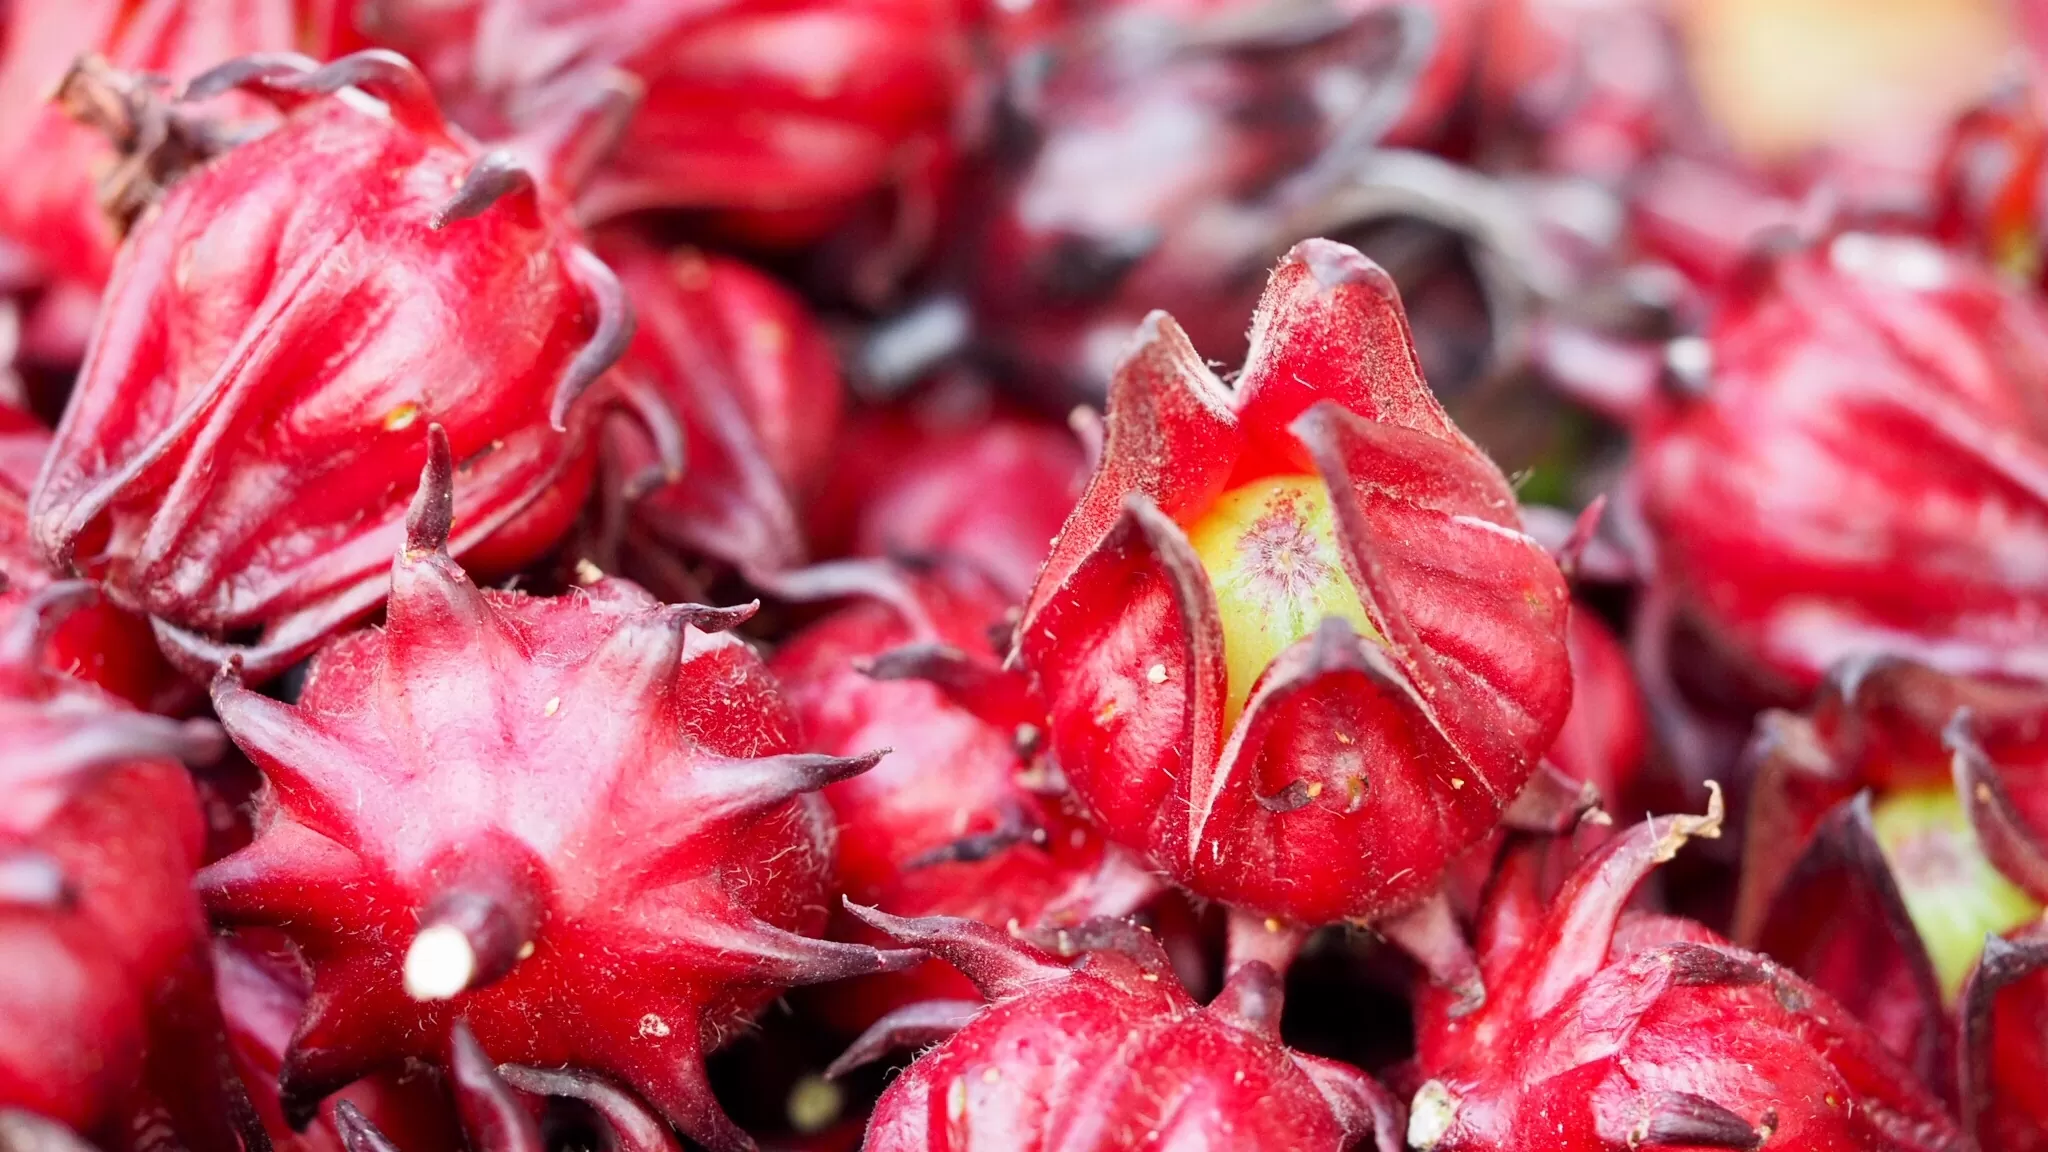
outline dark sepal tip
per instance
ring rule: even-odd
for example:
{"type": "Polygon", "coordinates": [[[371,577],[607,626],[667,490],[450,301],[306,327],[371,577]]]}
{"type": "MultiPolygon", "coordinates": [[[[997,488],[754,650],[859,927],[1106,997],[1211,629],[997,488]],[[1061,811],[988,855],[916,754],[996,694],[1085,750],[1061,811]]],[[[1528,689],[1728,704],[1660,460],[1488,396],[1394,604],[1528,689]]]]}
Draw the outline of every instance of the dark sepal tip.
{"type": "Polygon", "coordinates": [[[452,529],[454,509],[452,452],[445,429],[435,422],[428,430],[428,457],[422,472],[419,485],[407,515],[406,549],[410,554],[445,551],[452,529]]]}

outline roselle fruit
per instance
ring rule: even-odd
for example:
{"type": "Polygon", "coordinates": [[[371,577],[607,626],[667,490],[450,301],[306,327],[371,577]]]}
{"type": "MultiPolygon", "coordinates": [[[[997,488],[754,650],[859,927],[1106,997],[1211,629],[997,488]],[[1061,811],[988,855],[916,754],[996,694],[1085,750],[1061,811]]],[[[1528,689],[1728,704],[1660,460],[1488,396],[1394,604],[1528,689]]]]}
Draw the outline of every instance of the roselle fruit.
{"type": "Polygon", "coordinates": [[[623,388],[653,392],[652,407],[672,409],[681,420],[683,474],[662,474],[662,449],[641,428],[655,425],[621,416],[612,430],[617,470],[629,489],[631,525],[659,545],[714,559],[744,571],[771,572],[803,563],[808,551],[797,512],[806,494],[819,483],[839,422],[843,394],[832,350],[802,301],[775,281],[737,261],[685,249],[669,254],[619,243],[606,249],[639,319],[636,335],[617,373],[623,388]]]}
{"type": "Polygon", "coordinates": [[[13,176],[0,191],[0,237],[32,255],[41,278],[74,282],[97,293],[108,277],[122,233],[106,207],[123,216],[136,210],[162,172],[152,170],[148,159],[124,159],[117,151],[147,134],[168,132],[175,142],[204,151],[238,130],[262,130],[276,118],[257,102],[234,103],[221,133],[199,140],[175,141],[180,132],[161,107],[135,107],[105,91],[93,100],[65,80],[81,55],[95,55],[115,67],[182,83],[222,60],[257,52],[302,52],[323,60],[343,46],[342,4],[330,0],[86,0],[80,3],[16,5],[0,58],[0,162],[13,176]],[[75,122],[67,107],[100,122],[120,138],[111,143],[99,129],[75,122]]]}
{"type": "Polygon", "coordinates": [[[220,731],[206,721],[178,722],[137,713],[95,688],[42,667],[41,658],[65,608],[90,591],[75,583],[49,585],[0,626],[0,926],[0,1113],[22,1110],[68,1127],[110,1152],[177,1146],[197,1152],[241,1152],[245,1147],[231,1120],[240,1088],[231,1081],[208,962],[206,923],[190,887],[204,835],[197,799],[182,760],[205,761],[220,752],[220,731]]]}
{"type": "Polygon", "coordinates": [[[641,92],[620,146],[584,193],[581,207],[593,219],[654,208],[703,212],[727,232],[778,245],[813,241],[844,221],[867,197],[892,191],[905,200],[901,212],[929,214],[950,149],[947,135],[970,65],[959,6],[950,0],[808,0],[799,4],[694,8],[653,0],[568,4],[553,0],[393,0],[366,10],[363,25],[372,38],[419,60],[460,121],[478,131],[533,127],[609,68],[633,76],[641,92]]]}
{"type": "Polygon", "coordinates": [[[1812,246],[1759,260],[1722,296],[1704,345],[1690,346],[1700,388],[1674,396],[1641,427],[1632,484],[1654,543],[1658,578],[1709,638],[1780,691],[1806,692],[1839,660],[1880,653],[1908,656],[1953,672],[2028,675],[2048,672],[2048,618],[2040,610],[2048,580],[2048,396],[2040,384],[2048,364],[2048,324],[2039,305],[1972,261],[1907,235],[1843,230],[1812,246]]]}
{"type": "Polygon", "coordinates": [[[1540,879],[1542,845],[1513,856],[1498,877],[1480,921],[1479,944],[1489,997],[1480,1011],[1460,1016],[1450,995],[1424,991],[1417,1021],[1419,1074],[1428,1078],[1411,1102],[1407,1137],[1414,1152],[1631,1152],[1637,1148],[1732,1149],[1965,1149],[1967,1145],[1942,1106],[1877,1039],[1831,998],[1771,961],[1728,944],[1700,925],[1668,917],[1623,913],[1628,898],[1655,865],[1670,858],[1688,837],[1718,834],[1721,815],[1718,791],[1705,817],[1655,817],[1606,842],[1580,863],[1554,897],[1547,898],[1540,879]]]}
{"type": "Polygon", "coordinates": [[[1279,1039],[1282,984],[1273,970],[1257,960],[1236,969],[1214,1001],[1200,1006],[1181,988],[1155,939],[1121,921],[1094,921],[1078,930],[1086,957],[1070,967],[982,923],[949,917],[901,918],[849,904],[854,913],[904,944],[923,949],[963,971],[990,1003],[967,1020],[935,1021],[913,1009],[878,1023],[841,1064],[868,1059],[901,1044],[944,1039],[893,1080],[875,1107],[864,1146],[870,1152],[920,1152],[991,1147],[1027,1152],[1058,1148],[1082,1152],[1132,1152],[1153,1148],[1274,1148],[1395,1152],[1401,1147],[1398,1101],[1356,1068],[1287,1048],[1279,1039]]]}
{"type": "Polygon", "coordinates": [[[2048,1019],[2048,954],[2034,945],[2048,891],[2048,696],[2039,686],[1959,679],[1907,661],[1880,658],[1836,670],[1807,714],[1766,713],[1751,751],[1753,828],[1744,856],[1735,930],[1741,939],[1780,958],[1856,1013],[1925,1080],[1957,1098],[1966,1122],[1988,1149],[2048,1149],[2048,1120],[2031,1085],[2048,1058],[2041,1028],[2048,1019]]]}
{"type": "MultiPolygon", "coordinates": [[[[877,746],[893,749],[878,768],[823,790],[838,825],[839,884],[850,899],[899,916],[951,915],[1024,931],[1050,931],[1096,917],[1132,914],[1159,892],[1160,883],[1107,844],[1042,783],[1048,769],[1037,755],[1044,715],[1021,674],[1002,670],[991,637],[1009,605],[1007,598],[971,571],[956,566],[915,573],[855,562],[835,567],[857,599],[789,639],[771,662],[810,750],[844,756],[877,746]]],[[[934,960],[909,971],[872,976],[829,993],[829,1016],[857,1031],[891,1009],[916,1001],[973,999],[973,988],[954,970],[934,960]]],[[[834,929],[842,938],[886,943],[886,939],[849,916],[834,929]]]]}
{"type": "Polygon", "coordinates": [[[698,1143],[720,1151],[753,1146],[720,1110],[704,1078],[701,1059],[786,987],[899,967],[917,956],[819,940],[831,890],[830,816],[810,791],[873,766],[879,754],[848,758],[793,753],[793,725],[771,677],[743,641],[721,633],[751,611],[658,603],[631,583],[600,577],[554,600],[478,589],[446,551],[454,503],[449,443],[435,426],[428,463],[395,561],[385,626],[340,638],[317,655],[295,708],[253,693],[225,670],[212,693],[223,727],[269,778],[253,844],[204,870],[197,882],[217,920],[282,929],[300,949],[314,976],[305,1016],[284,1055],[279,1093],[287,1120],[303,1125],[321,1099],[366,1074],[410,1059],[441,1059],[460,1019],[494,1061],[575,1069],[626,1085],[698,1143]]]}
{"type": "Polygon", "coordinates": [[[1558,732],[1571,701],[1565,582],[1550,555],[1522,531],[1514,499],[1498,469],[1452,425],[1421,379],[1402,308],[1385,274],[1351,248],[1321,240],[1302,242],[1277,267],[1253,324],[1250,358],[1233,389],[1222,386],[1163,312],[1149,318],[1114,376],[1102,463],[1049,558],[1015,633],[1016,651],[1049,705],[1051,753],[1098,828],[1194,893],[1258,914],[1314,924],[1347,918],[1378,921],[1414,908],[1433,892],[1449,861],[1493,829],[1558,732]]]}
{"type": "Polygon", "coordinates": [[[465,482],[452,551],[483,572],[509,572],[550,547],[572,521],[590,481],[595,402],[579,399],[622,350],[632,325],[615,279],[583,245],[560,190],[508,152],[483,149],[444,123],[419,73],[390,53],[366,52],[326,65],[268,56],[228,63],[193,82],[188,94],[242,88],[287,110],[282,125],[183,174],[134,230],[108,288],[94,344],[29,507],[34,536],[50,563],[101,580],[112,600],[154,618],[161,642],[196,673],[238,650],[252,679],[271,673],[374,609],[384,593],[380,564],[401,539],[404,499],[420,464],[423,421],[447,426],[465,482]]]}

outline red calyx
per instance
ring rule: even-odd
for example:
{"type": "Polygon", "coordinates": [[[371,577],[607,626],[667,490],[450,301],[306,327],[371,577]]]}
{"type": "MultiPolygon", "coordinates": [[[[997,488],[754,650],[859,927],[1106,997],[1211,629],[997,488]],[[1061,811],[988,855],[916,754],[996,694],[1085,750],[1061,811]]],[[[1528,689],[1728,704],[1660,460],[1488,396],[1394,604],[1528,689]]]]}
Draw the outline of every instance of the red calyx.
{"type": "Polygon", "coordinates": [[[655,429],[660,412],[671,410],[681,419],[680,443],[667,447],[622,418],[612,437],[633,527],[657,544],[712,558],[746,572],[772,572],[803,563],[807,550],[797,515],[802,498],[817,484],[838,427],[842,400],[840,380],[831,349],[802,301],[770,278],[734,260],[686,250],[666,255],[639,246],[618,245],[607,252],[634,307],[639,327],[615,378],[637,407],[654,415],[641,422],[655,429]]]}
{"type": "Polygon", "coordinates": [[[38,663],[62,612],[84,589],[59,583],[38,594],[0,629],[0,934],[7,976],[0,984],[0,1113],[22,1110],[70,1127],[110,1151],[149,1148],[166,1136],[197,1152],[260,1152],[261,1128],[238,1134],[232,1122],[241,1085],[230,1083],[207,951],[207,926],[190,886],[205,832],[191,780],[179,760],[207,761],[221,749],[219,731],[206,722],[182,723],[136,713],[88,685],[43,669],[38,663]]]}
{"type": "Polygon", "coordinates": [[[208,672],[241,643],[247,675],[266,676],[373,609],[382,598],[381,559],[401,541],[405,490],[421,464],[419,425],[436,420],[447,426],[465,483],[452,550],[483,571],[506,572],[537,556],[564,532],[590,482],[592,404],[578,399],[625,347],[632,324],[614,277],[582,244],[561,193],[506,152],[482,149],[445,125],[419,73],[391,53],[365,52],[318,67],[297,57],[252,57],[222,65],[186,86],[186,100],[243,89],[285,110],[277,129],[185,172],[133,232],[107,293],[94,344],[30,507],[34,536],[50,563],[101,579],[116,602],[154,617],[165,648],[195,672],[208,672]]]}
{"type": "Polygon", "coordinates": [[[792,754],[790,718],[766,669],[740,639],[720,634],[752,610],[660,605],[628,582],[602,578],[554,600],[478,590],[448,556],[451,459],[438,427],[404,547],[393,562],[387,625],[335,641],[318,656],[296,708],[253,694],[227,671],[213,689],[223,726],[269,778],[255,842],[202,872],[198,886],[224,922],[277,926],[297,944],[314,974],[306,1014],[283,1059],[282,1098],[287,1118],[302,1125],[322,1098],[367,1073],[409,1058],[440,1059],[461,1019],[494,1060],[574,1069],[626,1085],[699,1143],[723,1152],[753,1145],[720,1111],[705,1082],[701,1059],[787,986],[891,969],[916,957],[821,941],[832,875],[826,806],[808,792],[872,766],[879,754],[850,758],[792,754]]]}
{"type": "Polygon", "coordinates": [[[904,1014],[879,1022],[839,1064],[861,1063],[898,1046],[948,1037],[893,1080],[876,1105],[864,1145],[871,1152],[961,1151],[992,1139],[1017,1152],[1057,1148],[1102,1152],[1183,1146],[1398,1151],[1398,1102],[1357,1069],[1288,1049],[1279,1039],[1280,977],[1259,961],[1238,968],[1212,1003],[1201,1007],[1179,986],[1160,946],[1149,934],[1124,922],[1099,919],[1075,931],[1086,957],[1071,968],[979,922],[943,917],[904,919],[848,904],[853,913],[902,943],[923,949],[961,970],[991,1003],[965,1020],[940,1021],[904,1014]]]}
{"type": "Polygon", "coordinates": [[[1480,943],[1489,996],[1484,1009],[1459,1018],[1444,993],[1424,992],[1418,1028],[1420,1074],[1429,1077],[1411,1104],[1407,1141],[1415,1152],[1629,1152],[1641,1148],[1728,1149],[1962,1149],[1967,1146],[1943,1107],[1877,1039],[1827,995],[1765,958],[1730,946],[1697,924],[1660,918],[1623,921],[1623,906],[1645,875],[1692,836],[1718,834],[1720,803],[1718,791],[1706,817],[1658,817],[1611,839],[1581,863],[1554,898],[1546,900],[1537,880],[1538,849],[1511,860],[1499,877],[1480,924],[1480,943]]]}
{"type": "MultiPolygon", "coordinates": [[[[823,793],[837,820],[840,884],[850,899],[900,916],[949,915],[1040,934],[1092,918],[1131,914],[1159,892],[1159,882],[1106,843],[1055,796],[1041,757],[1043,713],[1021,674],[1000,669],[990,636],[1007,607],[1006,598],[963,568],[908,573],[874,562],[837,565],[860,600],[804,630],[782,647],[772,664],[811,749],[839,756],[885,746],[893,751],[874,771],[828,786],[823,793]]],[[[911,970],[868,978],[863,985],[836,990],[829,1006],[836,1021],[863,1029],[886,1011],[915,1001],[971,998],[974,992],[955,971],[934,961],[911,970]]],[[[885,939],[851,918],[834,930],[845,938],[881,942],[885,939]]]]}
{"type": "Polygon", "coordinates": [[[1794,691],[1810,690],[1828,667],[1846,658],[1885,653],[1921,660],[1953,672],[2033,675],[2048,672],[2048,626],[2038,610],[2048,577],[2029,557],[2048,547],[2048,427],[2039,382],[2048,369],[2048,315],[1971,260],[1910,236],[1847,230],[1797,252],[1762,259],[1731,284],[1705,342],[1688,345],[1699,394],[1678,397],[1644,426],[1633,482],[1653,536],[1660,576],[1701,623],[1750,666],[1794,691]]]}
{"type": "Polygon", "coordinates": [[[1451,423],[1423,383],[1398,299],[1384,273],[1352,249],[1319,239],[1298,245],[1276,270],[1253,326],[1251,358],[1233,390],[1217,382],[1168,316],[1151,316],[1113,381],[1103,462],[1048,561],[1016,631],[1016,650],[1049,702],[1053,754],[1098,826],[1193,892],[1259,913],[1314,924],[1343,918],[1380,919],[1413,907],[1432,892],[1450,860],[1493,828],[1556,735],[1570,703],[1565,582],[1552,558],[1525,533],[1502,475],[1451,423]]]}

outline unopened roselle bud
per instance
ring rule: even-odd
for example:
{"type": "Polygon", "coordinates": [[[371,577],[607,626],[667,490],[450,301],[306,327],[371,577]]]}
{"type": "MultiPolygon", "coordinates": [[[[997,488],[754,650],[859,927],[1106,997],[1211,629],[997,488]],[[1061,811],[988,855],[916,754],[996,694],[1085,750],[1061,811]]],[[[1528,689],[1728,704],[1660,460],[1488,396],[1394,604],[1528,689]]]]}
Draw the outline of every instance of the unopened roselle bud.
{"type": "Polygon", "coordinates": [[[684,249],[673,254],[619,242],[606,248],[607,261],[616,269],[638,320],[636,334],[615,376],[621,388],[656,414],[636,422],[622,415],[610,433],[615,472],[625,486],[631,526],[659,544],[751,572],[772,572],[802,563],[808,554],[798,515],[803,496],[821,480],[843,407],[840,377],[830,346],[802,300],[769,277],[735,260],[684,249]],[[668,448],[650,434],[665,409],[680,419],[680,443],[668,448]],[[679,454],[684,470],[678,475],[665,470],[679,454]]]}
{"type": "Polygon", "coordinates": [[[1279,264],[1253,325],[1251,354],[1234,390],[1218,382],[1165,314],[1150,317],[1114,379],[1102,463],[1048,561],[1016,631],[1017,656],[1035,676],[1050,709],[1051,749],[1073,791],[1103,830],[1191,891],[1253,913],[1313,924],[1344,918],[1381,920],[1413,908],[1433,893],[1449,862],[1494,827],[1558,732],[1570,702],[1565,582],[1550,555],[1522,531],[1513,496],[1498,470],[1450,423],[1422,380],[1402,310],[1384,273],[1352,249],[1326,241],[1306,241],[1279,264]]]}
{"type": "Polygon", "coordinates": [[[267,675],[373,609],[384,598],[383,560],[397,544],[428,421],[446,426],[463,487],[450,550],[484,572],[508,572],[552,546],[576,513],[590,480],[595,402],[579,399],[624,348],[632,323],[615,278],[583,245],[560,190],[505,151],[483,149],[445,124],[417,72],[390,53],[361,53],[325,66],[274,56],[231,62],[193,82],[195,95],[242,88],[287,110],[282,125],[185,173],[134,231],[110,284],[93,346],[29,507],[35,539],[52,564],[98,578],[116,603],[153,617],[166,650],[203,671],[239,647],[248,676],[267,675]]]}
{"type": "Polygon", "coordinates": [[[0,166],[14,174],[0,189],[0,237],[33,254],[42,277],[81,284],[96,295],[109,274],[124,224],[151,194],[164,171],[152,168],[151,158],[119,155],[147,134],[163,134],[170,145],[202,155],[237,130],[259,131],[274,123],[277,115],[257,101],[229,100],[231,128],[180,139],[188,126],[145,94],[154,86],[183,82],[223,60],[256,52],[300,52],[323,60],[343,47],[344,32],[336,18],[343,6],[328,0],[84,0],[78,3],[16,5],[10,10],[0,68],[0,166]],[[88,55],[135,74],[133,90],[89,89],[65,78],[88,55]]]}
{"type": "Polygon", "coordinates": [[[1704,343],[1687,346],[1700,388],[1674,398],[1643,425],[1632,483],[1654,542],[1659,577],[1711,637],[1759,674],[1803,693],[1837,660],[1883,652],[1908,656],[1956,673],[2048,674],[2048,345],[2048,319],[2040,304],[1971,260],[1910,236],[1847,231],[1801,250],[1761,259],[1727,287],[1704,343]]]}
{"type": "Polygon", "coordinates": [[[2048,788],[2042,787],[2048,759],[2048,698],[2037,685],[1957,678],[1902,660],[1872,660],[1835,670],[1807,715],[1766,714],[1753,745],[1751,818],[1735,925],[1741,942],[1768,952],[1836,998],[1928,1083],[1961,1100],[1964,1123],[1989,1148],[2048,1149],[2048,1122],[2031,1087],[2048,1058],[2041,1025],[2048,1017],[2040,912],[2048,893],[2048,788]]]}
{"type": "MultiPolygon", "coordinates": [[[[1046,794],[1050,769],[1041,756],[1043,713],[1022,672],[1002,669],[992,638],[1010,604],[992,585],[958,564],[913,572],[879,562],[849,561],[792,575],[856,598],[786,642],[772,663],[811,750],[840,756],[888,746],[892,754],[871,772],[827,786],[822,793],[836,817],[839,887],[851,899],[899,916],[958,915],[1026,936],[1053,932],[1096,916],[1129,916],[1159,894],[1164,885],[1080,820],[1061,796],[1046,794]]],[[[929,963],[904,972],[877,975],[835,988],[822,1008],[835,1023],[864,1029],[887,1011],[918,1001],[972,999],[967,980],[943,964],[929,963]]],[[[836,925],[843,938],[885,944],[887,939],[849,915],[836,925]]]]}

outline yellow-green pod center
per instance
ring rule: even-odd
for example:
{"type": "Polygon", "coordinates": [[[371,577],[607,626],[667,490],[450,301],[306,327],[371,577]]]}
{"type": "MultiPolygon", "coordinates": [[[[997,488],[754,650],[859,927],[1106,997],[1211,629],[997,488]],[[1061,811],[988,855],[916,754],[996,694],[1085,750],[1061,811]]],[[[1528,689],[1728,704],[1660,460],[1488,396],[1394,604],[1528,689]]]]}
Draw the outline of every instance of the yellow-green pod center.
{"type": "Polygon", "coordinates": [[[1225,730],[1236,723],[1258,678],[1284,648],[1312,633],[1325,617],[1344,618],[1364,637],[1378,637],[1344,566],[1337,542],[1329,493],[1320,478],[1301,474],[1261,478],[1224,493],[1206,513],[1186,528],[1213,588],[1220,620],[1228,678],[1225,730]]]}
{"type": "Polygon", "coordinates": [[[1945,1001],[1954,1003],[1964,981],[1981,954],[1986,934],[2004,934],[2041,914],[2042,908],[2001,874],[1986,857],[1958,797],[1950,786],[1934,786],[1893,792],[1874,805],[1872,815],[1875,836],[1892,869],[1908,913],[1931,958],[1945,1001]]]}

